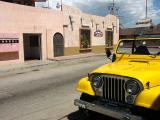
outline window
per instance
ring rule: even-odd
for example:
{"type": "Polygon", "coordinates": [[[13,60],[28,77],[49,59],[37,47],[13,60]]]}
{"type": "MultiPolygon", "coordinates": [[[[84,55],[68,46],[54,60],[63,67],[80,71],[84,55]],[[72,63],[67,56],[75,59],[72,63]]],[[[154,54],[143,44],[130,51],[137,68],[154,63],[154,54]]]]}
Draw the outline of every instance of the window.
{"type": "Polygon", "coordinates": [[[82,29],[80,31],[80,48],[90,48],[91,47],[90,34],[90,30],[82,29]]]}

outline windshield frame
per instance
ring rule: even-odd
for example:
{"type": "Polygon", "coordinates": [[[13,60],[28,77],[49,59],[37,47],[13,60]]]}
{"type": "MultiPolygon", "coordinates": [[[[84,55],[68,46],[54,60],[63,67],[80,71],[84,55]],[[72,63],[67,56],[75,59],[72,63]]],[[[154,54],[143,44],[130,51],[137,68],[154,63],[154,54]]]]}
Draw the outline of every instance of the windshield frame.
{"type": "MultiPolygon", "coordinates": [[[[143,55],[148,56],[148,54],[141,54],[137,54],[133,53],[135,48],[135,42],[137,41],[141,41],[154,40],[159,40],[160,42],[160,38],[140,38],[136,39],[120,39],[117,45],[115,53],[118,54],[132,55],[141,55],[142,56],[143,55]],[[120,45],[122,41],[133,41],[132,48],[132,49],[131,53],[119,53],[118,50],[120,45]]],[[[159,54],[149,54],[150,55],[160,56],[159,54]]]]}

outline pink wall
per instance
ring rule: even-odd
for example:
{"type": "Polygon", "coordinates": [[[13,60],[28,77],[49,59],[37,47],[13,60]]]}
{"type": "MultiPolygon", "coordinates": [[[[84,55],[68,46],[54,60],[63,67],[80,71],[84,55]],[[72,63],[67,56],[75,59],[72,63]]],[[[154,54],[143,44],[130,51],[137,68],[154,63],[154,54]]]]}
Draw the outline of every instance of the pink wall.
{"type": "Polygon", "coordinates": [[[1,34],[3,33],[0,33],[0,53],[5,52],[14,52],[19,51],[19,38],[18,34],[16,34],[10,33],[12,34],[5,33],[1,34]]]}
{"type": "MultiPolygon", "coordinates": [[[[59,32],[63,34],[63,14],[61,11],[57,11],[49,9],[42,8],[38,8],[27,6],[9,3],[0,1],[0,33],[7,37],[8,37],[9,34],[18,34],[19,41],[19,45],[12,46],[12,51],[13,49],[15,50],[19,49],[19,62],[23,62],[24,60],[23,38],[23,33],[35,33],[41,34],[42,48],[42,60],[46,60],[48,58],[53,58],[53,35],[57,32],[59,32]]],[[[9,46],[3,45],[0,49],[0,50],[4,52],[6,51],[10,51],[9,46]],[[6,49],[2,49],[2,47],[4,48],[6,49]]],[[[0,64],[2,63],[4,62],[0,62],[0,64]]]]}
{"type": "Polygon", "coordinates": [[[2,32],[4,33],[3,29],[9,32],[14,29],[13,33],[18,33],[22,31],[27,31],[30,29],[31,31],[31,29],[35,31],[39,28],[45,29],[51,29],[55,31],[63,32],[63,18],[62,13],[58,11],[41,8],[37,8],[28,6],[21,5],[9,3],[0,1],[0,20],[1,18],[0,25],[1,29],[0,30],[1,34],[2,32]]]}
{"type": "Polygon", "coordinates": [[[4,44],[0,45],[0,52],[12,52],[19,51],[19,43],[13,43],[15,44],[9,43],[11,44],[4,44]]]}

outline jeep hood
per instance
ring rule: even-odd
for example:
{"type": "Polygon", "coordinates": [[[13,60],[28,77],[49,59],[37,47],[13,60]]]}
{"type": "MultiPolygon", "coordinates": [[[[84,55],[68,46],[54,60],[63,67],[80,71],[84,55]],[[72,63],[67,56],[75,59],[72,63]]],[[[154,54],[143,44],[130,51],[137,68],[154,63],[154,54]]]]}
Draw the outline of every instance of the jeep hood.
{"type": "Polygon", "coordinates": [[[149,82],[150,87],[160,86],[160,66],[159,61],[155,62],[141,61],[125,61],[121,62],[117,62],[111,63],[104,65],[97,69],[92,72],[93,73],[100,73],[116,75],[128,77],[137,79],[138,80],[143,84],[144,88],[148,87],[145,84],[149,82]]]}

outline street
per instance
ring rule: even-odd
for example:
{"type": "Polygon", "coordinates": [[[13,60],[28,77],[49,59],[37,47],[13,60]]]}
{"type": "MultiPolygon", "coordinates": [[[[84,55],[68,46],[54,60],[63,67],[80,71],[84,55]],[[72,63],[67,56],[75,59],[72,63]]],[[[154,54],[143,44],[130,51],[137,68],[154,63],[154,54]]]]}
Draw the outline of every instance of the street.
{"type": "Polygon", "coordinates": [[[0,78],[1,82],[0,87],[1,94],[0,107],[0,120],[83,120],[83,116],[78,113],[78,108],[73,105],[74,99],[79,98],[80,94],[76,90],[76,84],[79,79],[86,76],[88,72],[90,72],[94,69],[103,64],[107,63],[105,56],[94,57],[88,58],[83,60],[75,61],[60,62],[57,67],[48,66],[43,68],[44,69],[39,69],[31,71],[23,72],[20,74],[15,74],[7,77],[7,76],[0,78]]]}

